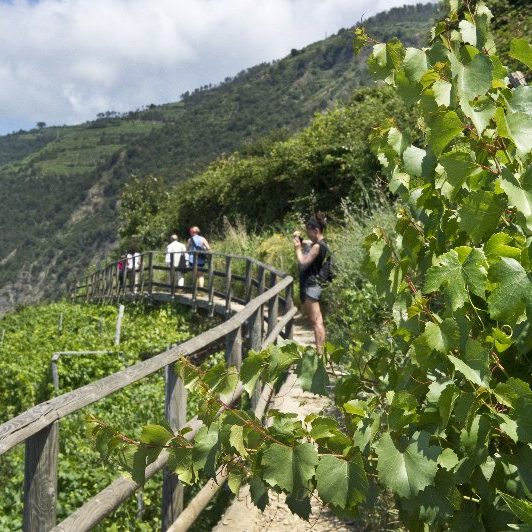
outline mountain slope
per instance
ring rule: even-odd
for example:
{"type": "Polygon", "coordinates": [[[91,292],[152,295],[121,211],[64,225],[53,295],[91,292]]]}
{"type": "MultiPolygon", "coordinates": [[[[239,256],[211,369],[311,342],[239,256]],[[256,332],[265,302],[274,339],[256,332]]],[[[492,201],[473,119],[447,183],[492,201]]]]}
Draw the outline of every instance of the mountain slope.
{"type": "MultiPolygon", "coordinates": [[[[6,199],[0,214],[0,310],[19,302],[32,302],[43,296],[53,296],[83,268],[102,257],[115,243],[116,217],[115,209],[118,192],[130,176],[152,173],[166,177],[170,183],[185,179],[202,169],[215,158],[279,128],[295,131],[307,124],[313,114],[348,98],[354,88],[369,83],[364,57],[353,59],[350,31],[344,29],[325,40],[293,52],[282,60],[253,67],[217,87],[205,88],[183,95],[181,102],[150,107],[123,115],[110,112],[102,113],[97,120],[79,126],[46,128],[0,137],[0,196],[6,199]]],[[[436,10],[435,5],[419,5],[395,9],[367,20],[368,30],[379,38],[387,39],[395,35],[412,44],[422,42],[436,10]]]]}

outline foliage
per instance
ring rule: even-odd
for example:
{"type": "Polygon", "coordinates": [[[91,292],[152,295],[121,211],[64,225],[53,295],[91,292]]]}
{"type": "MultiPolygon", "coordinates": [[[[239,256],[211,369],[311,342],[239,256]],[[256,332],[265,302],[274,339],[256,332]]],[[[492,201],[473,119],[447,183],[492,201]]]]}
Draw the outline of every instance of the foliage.
{"type": "MultiPolygon", "coordinates": [[[[392,312],[390,347],[378,350],[362,368],[358,363],[335,385],[335,400],[345,416],[344,425],[329,416],[311,415],[302,420],[295,415],[271,411],[272,424],[266,428],[248,412],[227,408],[222,398],[241,382],[249,394],[258,382],[276,382],[294,364],[304,390],[325,394],[329,383],[325,365],[346,359],[346,351],[328,345],[323,359],[312,350],[289,343],[247,356],[238,375],[233,368],[216,367],[203,372],[183,359],[179,373],[188,386],[201,392],[205,401],[198,414],[205,424],[192,443],[183,443],[183,435],[166,433],[163,442],[173,456],[174,470],[190,483],[202,474],[212,476],[220,466],[226,469],[234,492],[243,480],[250,483],[252,499],[260,509],[268,503],[268,489],[286,493],[289,507],[304,518],[309,517],[310,497],[314,492],[339,515],[354,515],[376,480],[395,494],[403,522],[412,530],[526,530],[531,518],[532,432],[530,409],[532,402],[532,235],[530,201],[532,182],[530,87],[509,88],[489,32],[490,12],[481,1],[458,13],[456,0],[451,0],[449,16],[436,25],[427,49],[406,48],[397,40],[374,44],[369,63],[374,76],[393,86],[406,101],[418,108],[423,143],[415,143],[393,123],[375,129],[371,142],[389,182],[389,188],[401,201],[394,232],[378,227],[366,238],[363,269],[392,312]]],[[[161,443],[159,431],[152,426],[132,450],[136,454],[153,461],[161,443]]],[[[129,445],[120,431],[94,418],[90,420],[97,443],[104,429],[113,432],[113,448],[129,445]]],[[[526,63],[528,48],[517,42],[513,55],[526,63]]]]}

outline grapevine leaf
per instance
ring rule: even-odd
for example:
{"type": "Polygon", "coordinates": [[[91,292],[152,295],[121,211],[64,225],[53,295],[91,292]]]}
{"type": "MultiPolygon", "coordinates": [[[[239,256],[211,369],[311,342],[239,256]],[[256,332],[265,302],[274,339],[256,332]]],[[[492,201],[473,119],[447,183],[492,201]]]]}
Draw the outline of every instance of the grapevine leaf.
{"type": "Polygon", "coordinates": [[[524,157],[527,156],[532,149],[532,115],[521,112],[514,112],[512,113],[507,113],[506,120],[509,136],[516,146],[519,154],[524,157]]]}
{"type": "Polygon", "coordinates": [[[503,257],[501,260],[493,264],[489,270],[489,280],[496,284],[488,299],[488,307],[490,315],[493,319],[505,320],[511,322],[518,318],[524,311],[528,300],[532,297],[532,283],[526,271],[520,263],[516,260],[511,258],[503,257]]]}
{"type": "Polygon", "coordinates": [[[445,469],[449,471],[453,469],[457,465],[459,461],[458,457],[454,451],[450,448],[445,448],[442,452],[438,458],[438,464],[445,469]]]}
{"type": "Polygon", "coordinates": [[[452,84],[446,81],[440,79],[435,82],[432,87],[434,94],[435,99],[438,105],[448,107],[451,105],[451,96],[452,84]]]}
{"type": "Polygon", "coordinates": [[[229,442],[239,454],[243,457],[247,457],[248,453],[245,447],[243,437],[243,427],[239,425],[232,425],[230,431],[230,435],[229,442]]]}
{"type": "Polygon", "coordinates": [[[243,480],[242,475],[240,472],[230,471],[228,477],[228,486],[231,491],[233,494],[238,496],[241,485],[243,480]]]}
{"type": "Polygon", "coordinates": [[[483,190],[479,190],[468,195],[464,200],[462,206],[459,210],[460,217],[459,224],[460,229],[466,232],[471,238],[476,243],[480,242],[485,236],[491,233],[496,229],[502,214],[506,206],[506,202],[503,197],[497,196],[491,192],[483,190]]]}
{"type": "Polygon", "coordinates": [[[298,369],[299,381],[304,391],[309,391],[314,394],[325,395],[327,394],[327,387],[329,384],[329,380],[325,366],[322,357],[314,351],[308,351],[304,353],[302,358],[298,365],[298,369]]]}
{"type": "Polygon", "coordinates": [[[297,498],[291,493],[285,500],[287,505],[291,512],[297,515],[308,522],[312,510],[310,500],[308,496],[301,499],[297,498]]]}
{"type": "Polygon", "coordinates": [[[175,436],[165,428],[161,426],[153,424],[149,424],[142,427],[142,432],[140,438],[140,442],[147,444],[156,446],[160,452],[165,445],[166,445],[168,441],[172,439],[175,436]]]}
{"type": "Polygon", "coordinates": [[[269,502],[268,489],[266,485],[260,477],[253,476],[249,482],[251,499],[254,505],[258,508],[263,512],[269,502]]]}
{"type": "Polygon", "coordinates": [[[479,53],[473,57],[470,63],[466,65],[462,65],[458,74],[458,93],[461,99],[467,100],[468,102],[476,97],[483,95],[490,89],[493,77],[493,64],[487,56],[479,53]]]}
{"type": "Polygon", "coordinates": [[[419,82],[428,68],[426,55],[424,51],[416,48],[407,48],[404,59],[404,69],[407,76],[411,81],[419,82]]]}
{"type": "Polygon", "coordinates": [[[508,108],[513,112],[521,112],[532,116],[532,86],[526,85],[515,88],[508,100],[508,108]]]}
{"type": "Polygon", "coordinates": [[[412,497],[427,486],[432,485],[438,468],[436,457],[439,448],[429,445],[427,435],[411,442],[406,448],[404,452],[399,451],[394,444],[389,434],[385,433],[379,441],[376,447],[378,459],[377,467],[380,480],[389,488],[402,497],[412,497]]]}
{"type": "Polygon", "coordinates": [[[521,249],[509,245],[513,240],[511,236],[505,233],[495,233],[490,238],[484,247],[484,251],[487,257],[490,262],[495,261],[502,257],[508,257],[518,259],[521,255],[521,249]]]}
{"type": "Polygon", "coordinates": [[[447,385],[445,389],[442,391],[438,401],[438,404],[441,422],[441,426],[443,429],[447,427],[454,405],[456,401],[459,396],[459,391],[455,384],[452,383],[447,385]]]}
{"type": "Polygon", "coordinates": [[[461,151],[451,151],[441,156],[439,161],[445,170],[448,182],[455,188],[460,187],[468,176],[477,168],[469,152],[461,151]]]}
{"type": "Polygon", "coordinates": [[[397,155],[401,156],[410,143],[409,137],[393,126],[388,132],[388,138],[387,136],[388,143],[397,154],[397,155]]]}
{"type": "Polygon", "coordinates": [[[514,38],[510,43],[510,47],[509,56],[519,61],[524,64],[530,69],[532,69],[532,47],[525,38],[514,38]]]}
{"type": "Polygon", "coordinates": [[[332,418],[320,416],[313,420],[311,430],[311,435],[314,440],[318,440],[323,439],[330,438],[335,436],[339,430],[338,422],[332,418]]]}
{"type": "Polygon", "coordinates": [[[410,146],[404,151],[403,155],[404,167],[406,172],[416,177],[429,177],[433,172],[436,166],[436,161],[433,155],[420,148],[414,146],[410,146]]]}
{"type": "Polygon", "coordinates": [[[460,359],[452,355],[448,355],[448,358],[458,372],[459,371],[469,381],[479,386],[483,385],[483,382],[478,372],[472,368],[460,359]]]}
{"type": "Polygon", "coordinates": [[[379,43],[374,45],[372,53],[368,59],[368,67],[373,76],[377,79],[385,79],[389,77],[393,69],[399,69],[402,63],[405,53],[404,47],[398,39],[395,38],[386,43],[379,43]]]}
{"type": "Polygon", "coordinates": [[[498,416],[500,420],[499,426],[500,430],[504,432],[508,436],[509,436],[515,444],[518,440],[517,427],[517,422],[511,418],[507,415],[499,412],[498,416]]]}
{"type": "Polygon", "coordinates": [[[245,390],[249,395],[253,394],[256,385],[261,375],[265,363],[264,358],[260,353],[250,352],[242,363],[240,371],[240,378],[245,390]]]}
{"type": "Polygon", "coordinates": [[[509,407],[514,407],[519,398],[525,396],[532,396],[532,391],[527,383],[515,377],[510,377],[506,382],[497,384],[494,393],[499,401],[509,407]]]}
{"type": "Polygon", "coordinates": [[[148,449],[144,446],[139,446],[135,452],[133,456],[133,460],[131,474],[132,480],[141,486],[143,486],[145,482],[145,471],[148,464],[147,458],[148,456],[148,449]]]}
{"type": "Polygon", "coordinates": [[[437,114],[429,121],[428,126],[430,130],[429,139],[433,151],[436,156],[439,156],[450,142],[462,133],[464,127],[458,115],[453,111],[449,111],[443,114],[437,114]]]}
{"type": "Polygon", "coordinates": [[[193,481],[194,477],[192,461],[192,451],[190,448],[180,447],[175,447],[175,446],[170,449],[169,453],[168,468],[176,474],[182,482],[189,484],[193,481]]]}
{"type": "Polygon", "coordinates": [[[484,297],[487,276],[485,256],[481,250],[463,245],[437,257],[435,265],[428,269],[423,289],[424,293],[430,293],[438,290],[441,286],[445,286],[445,291],[451,302],[451,306],[454,311],[462,307],[469,298],[468,290],[480,297],[484,297]]]}
{"type": "Polygon", "coordinates": [[[523,215],[528,229],[532,232],[532,168],[531,166],[523,177],[523,184],[510,172],[506,169],[503,170],[500,181],[501,187],[507,195],[510,203],[523,215]]]}
{"type": "Polygon", "coordinates": [[[520,520],[529,525],[532,525],[532,503],[523,499],[518,499],[512,496],[505,493],[501,493],[501,496],[506,503],[509,508],[520,520]]]}
{"type": "Polygon", "coordinates": [[[364,469],[361,456],[358,451],[355,455],[348,460],[341,459],[330,455],[325,455],[320,460],[316,472],[317,487],[320,498],[325,502],[344,509],[352,507],[365,500],[368,489],[368,481],[364,469]]]}
{"type": "Polygon", "coordinates": [[[425,327],[424,335],[428,346],[432,349],[444,354],[448,353],[452,349],[458,346],[460,336],[460,332],[457,324],[454,319],[448,318],[443,321],[440,325],[432,322],[428,322],[425,327]]]}
{"type": "Polygon", "coordinates": [[[296,445],[294,448],[274,443],[265,451],[262,458],[263,474],[264,481],[273,487],[276,486],[296,495],[304,494],[310,480],[314,476],[316,467],[318,463],[318,455],[316,450],[313,445],[306,443],[296,445]]]}
{"type": "Polygon", "coordinates": [[[532,410],[532,395],[527,395],[517,399],[515,403],[515,413],[514,417],[517,424],[517,434],[519,441],[526,443],[532,443],[532,416],[529,414],[532,410]]]}
{"type": "Polygon", "coordinates": [[[470,118],[480,136],[488,126],[492,118],[494,118],[497,108],[494,102],[488,98],[485,99],[474,104],[470,104],[468,100],[464,99],[460,101],[460,106],[465,115],[470,118]]]}
{"type": "Polygon", "coordinates": [[[206,474],[210,476],[215,476],[215,460],[219,445],[218,442],[218,432],[217,427],[213,424],[208,428],[204,426],[200,428],[194,439],[194,447],[192,453],[193,466],[196,473],[204,469],[206,474]]]}
{"type": "Polygon", "coordinates": [[[460,20],[459,27],[462,39],[464,43],[472,44],[472,46],[476,46],[477,42],[476,30],[476,26],[472,23],[467,20],[460,20]]]}

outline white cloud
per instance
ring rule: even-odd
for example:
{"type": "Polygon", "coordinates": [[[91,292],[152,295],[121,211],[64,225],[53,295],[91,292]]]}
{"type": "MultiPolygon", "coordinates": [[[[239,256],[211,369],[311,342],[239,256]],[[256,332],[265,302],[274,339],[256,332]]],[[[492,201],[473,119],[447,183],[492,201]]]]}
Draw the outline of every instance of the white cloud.
{"type": "Polygon", "coordinates": [[[252,65],[284,56],[293,48],[300,48],[344,27],[352,26],[364,13],[366,17],[406,2],[399,0],[45,0],[36,1],[16,0],[8,3],[0,1],[0,133],[34,125],[39,119],[51,124],[74,123],[94,118],[97,113],[108,110],[126,111],[151,103],[161,103],[177,100],[184,91],[222,79],[252,65]]]}

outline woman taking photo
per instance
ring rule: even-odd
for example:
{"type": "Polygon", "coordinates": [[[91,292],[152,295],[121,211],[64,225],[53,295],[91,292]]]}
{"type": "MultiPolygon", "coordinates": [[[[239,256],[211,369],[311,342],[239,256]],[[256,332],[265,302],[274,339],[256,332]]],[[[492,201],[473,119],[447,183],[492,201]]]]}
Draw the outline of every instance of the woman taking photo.
{"type": "Polygon", "coordinates": [[[318,213],[306,222],[306,231],[311,243],[307,253],[303,251],[303,240],[299,232],[295,232],[293,236],[293,242],[300,272],[300,293],[301,301],[314,332],[316,347],[318,353],[322,354],[326,335],[320,304],[320,299],[322,291],[320,273],[329,251],[328,246],[324,240],[324,234],[326,223],[323,213],[318,213]]]}

